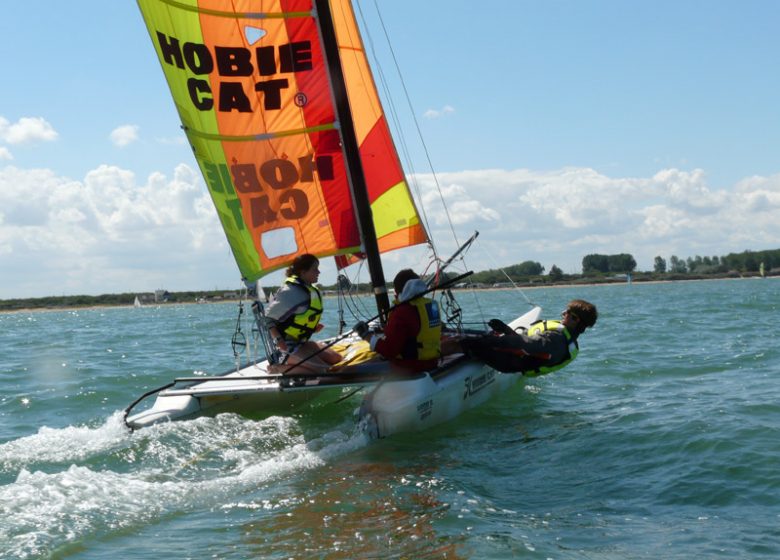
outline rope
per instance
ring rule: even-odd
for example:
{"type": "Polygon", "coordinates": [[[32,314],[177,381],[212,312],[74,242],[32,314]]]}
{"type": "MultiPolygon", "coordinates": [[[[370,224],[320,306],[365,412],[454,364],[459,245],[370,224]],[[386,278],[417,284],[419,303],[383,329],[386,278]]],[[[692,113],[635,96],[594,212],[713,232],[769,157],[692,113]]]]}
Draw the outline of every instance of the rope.
{"type": "Polygon", "coordinates": [[[533,307],[533,306],[537,305],[529,299],[524,292],[512,279],[501,266],[497,264],[490,251],[482,251],[489,257],[491,261],[495,266],[495,268],[501,272],[513,286],[513,289],[519,292],[525,300],[528,305],[533,307]]]}
{"type": "Polygon", "coordinates": [[[236,360],[237,367],[240,367],[240,361],[241,353],[245,350],[247,345],[245,336],[241,328],[241,320],[243,315],[244,309],[243,299],[239,301],[239,310],[234,333],[231,340],[231,344],[234,357],[236,360]]]}

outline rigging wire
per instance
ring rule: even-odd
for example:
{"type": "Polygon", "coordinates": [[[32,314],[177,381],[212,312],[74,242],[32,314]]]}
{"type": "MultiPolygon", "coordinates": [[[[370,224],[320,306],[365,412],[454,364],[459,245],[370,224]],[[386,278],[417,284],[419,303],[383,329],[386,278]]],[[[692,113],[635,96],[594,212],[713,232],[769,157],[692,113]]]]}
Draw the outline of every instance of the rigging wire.
{"type": "Polygon", "coordinates": [[[512,285],[513,289],[519,292],[524,299],[527,304],[531,306],[538,305],[530,300],[525,293],[512,279],[501,266],[497,264],[491,252],[487,250],[483,252],[490,258],[491,262],[495,265],[496,269],[500,271],[512,285]]]}
{"type": "MultiPolygon", "coordinates": [[[[422,201],[422,194],[414,164],[399,117],[400,112],[397,108],[390,90],[389,82],[379,61],[376,47],[360,2],[355,2],[363,25],[364,35],[370,48],[374,62],[373,69],[378,78],[384,93],[384,100],[388,106],[386,113],[391,118],[396,134],[397,140],[396,144],[399,146],[405,163],[404,167],[409,170],[409,178],[418,200],[422,201]]],[[[438,259],[435,243],[426,208],[420,204],[419,210],[429,238],[429,246],[434,255],[434,259],[438,259]]],[[[396,68],[399,79],[403,84],[403,78],[396,62],[396,68]]],[[[393,50],[385,29],[385,36],[388,46],[393,50]]],[[[381,15],[378,10],[378,6],[375,6],[378,14],[381,22],[381,15]]],[[[418,133],[422,139],[418,125],[418,133]]]]}
{"type": "MultiPolygon", "coordinates": [[[[425,141],[406,85],[386,27],[378,5],[377,0],[373,0],[383,33],[399,79],[413,121],[430,169],[452,233],[457,245],[460,245],[451,217],[443,196],[442,190],[425,141]]],[[[376,65],[381,68],[378,64],[376,65]]]]}
{"type": "MultiPolygon", "coordinates": [[[[391,118],[397,133],[398,141],[407,167],[411,172],[411,178],[418,200],[422,200],[421,188],[418,181],[406,138],[400,123],[399,112],[390,93],[389,85],[378,56],[376,47],[360,2],[355,2],[374,63],[374,69],[383,90],[391,118]]],[[[443,192],[426,143],[407,87],[384,20],[377,1],[373,0],[375,10],[390,55],[413,122],[427,162],[452,234],[457,246],[460,245],[451,214],[444,199],[443,192]]],[[[438,266],[442,262],[437,253],[433,240],[432,230],[425,207],[421,205],[422,217],[430,239],[429,245],[434,256],[425,271],[434,263],[438,266]]],[[[515,290],[519,292],[528,305],[535,305],[508,275],[504,269],[497,265],[496,267],[509,281],[515,290]]],[[[475,291],[471,290],[476,307],[480,316],[485,317],[484,312],[475,291]]],[[[456,260],[463,264],[464,269],[468,269],[464,255],[460,255],[456,260]]],[[[493,260],[493,255],[487,250],[483,251],[493,260]]]]}
{"type": "Polygon", "coordinates": [[[369,316],[374,312],[368,307],[367,299],[363,296],[369,296],[371,293],[360,293],[358,277],[359,278],[364,266],[364,261],[360,261],[352,281],[348,278],[344,268],[339,274],[337,280],[337,284],[340,304],[343,303],[356,320],[361,320],[369,316]]]}
{"type": "MultiPolygon", "coordinates": [[[[258,282],[255,286],[256,291],[251,305],[252,315],[252,326],[251,330],[253,337],[252,355],[250,357],[250,363],[259,358],[259,347],[261,344],[265,352],[265,356],[269,363],[277,363],[279,356],[277,351],[271,339],[270,333],[265,324],[265,308],[262,300],[268,301],[267,295],[258,282]]],[[[247,318],[248,322],[251,319],[247,318]]]]}
{"type": "Polygon", "coordinates": [[[241,354],[247,350],[247,341],[242,329],[242,319],[244,312],[244,302],[245,292],[242,290],[238,306],[238,313],[234,333],[231,339],[231,344],[237,370],[240,369],[241,354]]]}

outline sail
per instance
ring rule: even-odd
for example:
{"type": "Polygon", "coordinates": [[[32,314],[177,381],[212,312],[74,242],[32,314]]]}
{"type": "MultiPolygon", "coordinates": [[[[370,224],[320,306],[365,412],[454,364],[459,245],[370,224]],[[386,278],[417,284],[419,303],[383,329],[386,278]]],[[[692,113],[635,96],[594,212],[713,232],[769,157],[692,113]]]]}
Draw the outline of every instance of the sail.
{"type": "MultiPolygon", "coordinates": [[[[289,264],[301,252],[320,256],[358,254],[361,246],[335,109],[331,84],[312,0],[137,0],[181,119],[242,276],[249,282],[289,264]]],[[[380,253],[427,241],[402,170],[377,93],[350,3],[346,0],[330,0],[347,91],[380,253]]]]}

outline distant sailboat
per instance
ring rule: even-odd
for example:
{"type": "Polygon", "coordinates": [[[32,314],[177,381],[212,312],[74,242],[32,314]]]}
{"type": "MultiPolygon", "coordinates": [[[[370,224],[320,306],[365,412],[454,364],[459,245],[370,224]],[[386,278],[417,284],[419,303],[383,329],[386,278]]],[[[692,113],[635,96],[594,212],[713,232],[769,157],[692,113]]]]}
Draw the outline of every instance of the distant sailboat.
{"type": "MultiPolygon", "coordinates": [[[[423,243],[431,244],[406,181],[375,86],[351,3],[347,0],[179,0],[137,0],[139,4],[185,130],[208,187],[238,267],[250,290],[265,274],[287,267],[299,254],[312,253],[321,258],[335,256],[342,268],[357,262],[367,263],[379,321],[384,322],[390,307],[380,254],[423,243]]],[[[520,377],[487,370],[483,364],[458,354],[443,358],[437,369],[400,380],[390,377],[387,362],[375,361],[352,373],[269,374],[267,359],[251,359],[218,377],[178,379],[137,399],[124,413],[129,426],[136,428],[166,420],[230,411],[254,414],[294,408],[331,389],[368,387],[371,391],[363,402],[361,418],[377,436],[422,428],[445,421],[503,391],[520,377]],[[152,408],[129,416],[135,404],[159,392],[152,408]]],[[[434,254],[431,291],[438,289],[447,302],[449,332],[464,333],[461,311],[440,274],[453,259],[443,262],[434,254]]],[[[253,304],[257,322],[255,329],[268,357],[276,354],[262,322],[263,305],[260,296],[253,304]]],[[[366,343],[350,333],[338,338],[345,357],[366,343]]],[[[511,323],[512,328],[526,327],[540,316],[541,308],[535,307],[511,323]]]]}
{"type": "Polygon", "coordinates": [[[135,296],[134,303],[135,304],[133,304],[135,308],[139,308],[142,307],[142,304],[138,296],[135,296]]]}

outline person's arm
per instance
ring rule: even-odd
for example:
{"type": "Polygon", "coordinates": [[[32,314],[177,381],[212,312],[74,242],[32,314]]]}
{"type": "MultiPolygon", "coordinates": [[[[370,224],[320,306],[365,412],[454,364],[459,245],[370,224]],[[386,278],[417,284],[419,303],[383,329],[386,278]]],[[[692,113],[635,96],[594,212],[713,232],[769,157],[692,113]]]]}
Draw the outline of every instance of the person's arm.
{"type": "Polygon", "coordinates": [[[295,287],[283,286],[276,294],[267,307],[265,314],[267,319],[277,322],[283,322],[291,316],[304,311],[308,307],[309,297],[308,293],[302,289],[295,287]]]}
{"type": "Polygon", "coordinates": [[[391,359],[400,355],[404,347],[405,342],[410,338],[416,338],[419,332],[420,328],[419,316],[415,308],[410,305],[398,305],[390,314],[383,335],[375,335],[371,340],[371,349],[377,352],[386,358],[391,359]]]}
{"type": "Polygon", "coordinates": [[[284,341],[284,337],[282,333],[275,323],[268,326],[268,331],[270,335],[275,346],[281,350],[285,352],[288,350],[286,342],[284,341]]]}
{"type": "Polygon", "coordinates": [[[269,333],[276,346],[283,351],[287,351],[287,346],[284,340],[284,335],[279,326],[280,323],[295,314],[303,311],[308,305],[308,294],[299,289],[292,289],[286,285],[279,289],[271,302],[266,309],[265,323],[269,333]]]}
{"type": "Polygon", "coordinates": [[[506,341],[513,346],[520,348],[531,356],[543,357],[553,363],[558,363],[564,360],[568,351],[568,344],[565,336],[562,332],[556,331],[547,331],[540,334],[530,336],[521,333],[517,333],[506,341]]]}

